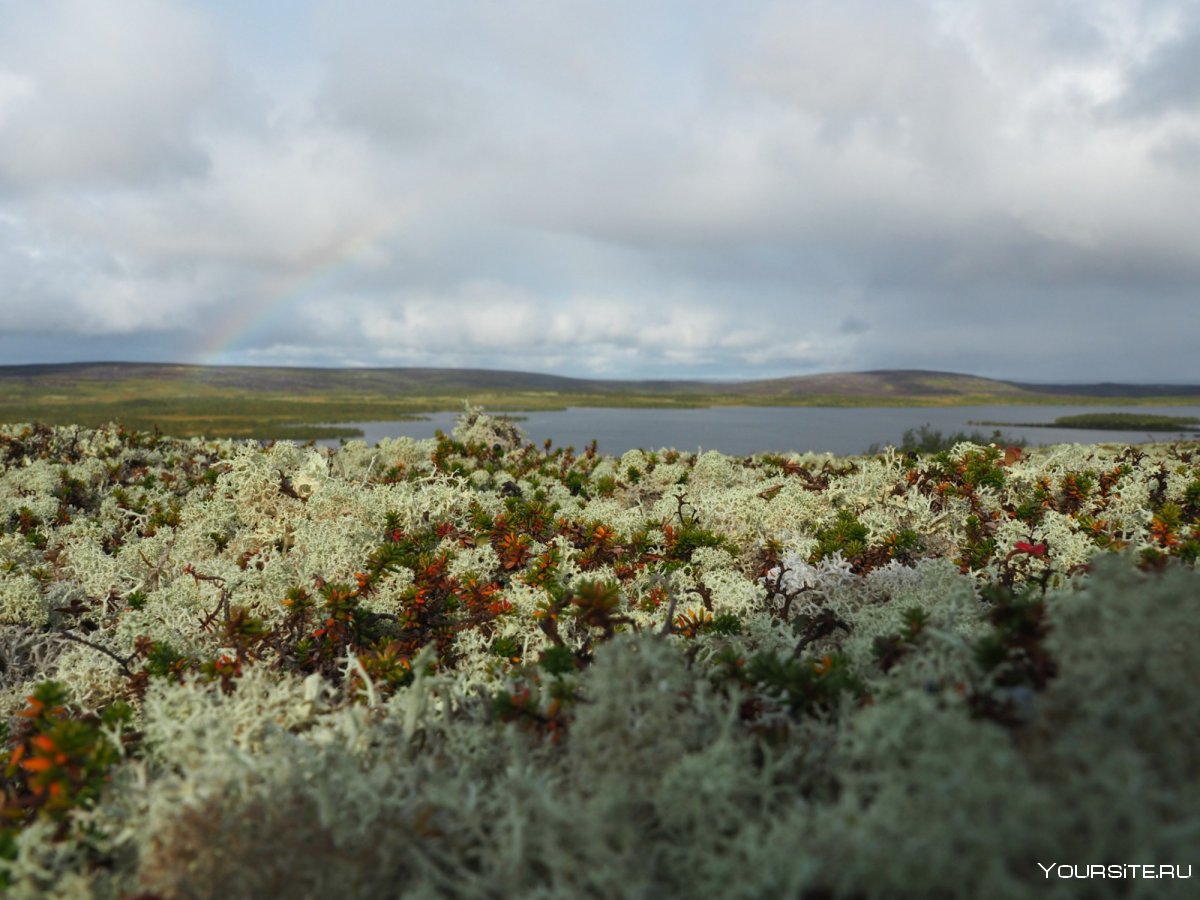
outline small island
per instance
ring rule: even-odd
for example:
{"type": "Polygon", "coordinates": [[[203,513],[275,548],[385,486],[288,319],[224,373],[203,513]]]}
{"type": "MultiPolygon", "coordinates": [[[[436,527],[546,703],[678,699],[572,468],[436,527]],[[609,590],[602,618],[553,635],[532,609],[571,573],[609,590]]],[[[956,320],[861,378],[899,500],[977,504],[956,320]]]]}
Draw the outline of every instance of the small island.
{"type": "Polygon", "coordinates": [[[1196,431],[1200,421],[1200,417],[1136,413],[1109,413],[1101,412],[1070,415],[1057,417],[1052,423],[1023,422],[1019,423],[983,421],[970,421],[972,425],[1022,427],[1051,427],[1104,430],[1169,432],[1196,431]]]}

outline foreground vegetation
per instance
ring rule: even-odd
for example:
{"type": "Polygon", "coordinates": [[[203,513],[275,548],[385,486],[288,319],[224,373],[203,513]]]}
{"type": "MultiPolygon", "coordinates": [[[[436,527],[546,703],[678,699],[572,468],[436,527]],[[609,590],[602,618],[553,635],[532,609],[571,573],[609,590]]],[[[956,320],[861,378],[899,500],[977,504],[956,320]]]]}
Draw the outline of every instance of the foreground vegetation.
{"type": "MultiPolygon", "coordinates": [[[[1072,881],[1047,880],[1038,863],[1189,863],[1200,818],[1200,700],[1194,688],[1200,676],[1200,446],[1018,448],[964,443],[939,451],[852,457],[630,451],[618,458],[530,444],[515,425],[469,409],[451,437],[348,444],[338,451],[170,438],[116,428],[9,426],[0,430],[0,711],[9,724],[4,746],[0,875],[12,896],[804,897],[1079,896],[1072,881]]],[[[1162,882],[1089,881],[1089,896],[1163,896],[1162,882]]]]}
{"type": "MultiPolygon", "coordinates": [[[[919,454],[935,453],[950,450],[957,444],[972,443],[983,445],[993,444],[1003,447],[1025,448],[1028,442],[1005,434],[997,429],[992,431],[990,435],[977,431],[967,433],[960,431],[947,434],[933,428],[928,422],[914,429],[906,429],[899,444],[894,445],[894,449],[902,453],[919,454]]],[[[867,455],[876,455],[884,449],[880,444],[871,444],[867,451],[867,455]]]]}

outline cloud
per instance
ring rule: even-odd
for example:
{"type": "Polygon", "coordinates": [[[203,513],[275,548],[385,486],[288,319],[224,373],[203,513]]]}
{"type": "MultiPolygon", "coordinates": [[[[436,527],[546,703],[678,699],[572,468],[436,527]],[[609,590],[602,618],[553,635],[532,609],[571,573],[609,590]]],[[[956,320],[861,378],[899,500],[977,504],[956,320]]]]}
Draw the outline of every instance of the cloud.
{"type": "Polygon", "coordinates": [[[743,52],[734,64],[734,73],[743,88],[768,98],[810,128],[814,142],[839,144],[861,136],[907,158],[953,166],[969,163],[976,151],[974,135],[989,128],[987,107],[995,92],[967,45],[940,27],[936,8],[922,3],[906,5],[852,2],[819,5],[819,16],[810,4],[771,4],[750,34],[752,52],[743,52]]]}
{"type": "Polygon", "coordinates": [[[352,297],[317,299],[305,304],[292,332],[272,352],[279,358],[293,352],[306,335],[324,334],[321,350],[325,357],[345,363],[362,362],[358,349],[369,347],[371,357],[387,365],[450,365],[491,368],[506,366],[545,372],[549,366],[597,375],[620,375],[630,364],[663,377],[679,366],[710,374],[726,371],[750,372],[764,361],[807,366],[821,356],[816,333],[797,322],[787,326],[782,336],[779,322],[745,321],[735,311],[716,306],[655,301],[654,297],[638,298],[577,295],[549,300],[511,285],[492,282],[466,284],[456,296],[403,294],[386,301],[352,297]]]}
{"type": "Polygon", "coordinates": [[[1137,297],[1112,288],[1089,290],[1066,289],[1039,295],[994,292],[982,302],[922,311],[923,317],[914,323],[909,313],[913,306],[902,298],[875,311],[873,330],[861,340],[857,349],[881,368],[919,368],[976,373],[1025,381],[1062,382],[1111,381],[1196,383],[1196,376],[1186,363],[1196,336],[1188,321],[1188,292],[1137,297]],[[919,353],[913,353],[914,335],[919,335],[919,353]]]}
{"type": "MultiPolygon", "coordinates": [[[[1198,19],[1184,0],[1031,0],[892,3],[888,0],[708,2],[438,3],[309,0],[249,6],[147,0],[0,4],[0,317],[26,343],[0,342],[7,358],[137,353],[229,362],[480,365],[585,374],[748,376],[909,365],[1055,378],[1114,365],[1122,336],[1153,344],[1154,328],[1128,322],[1132,303],[1176,323],[1159,341],[1200,342],[1200,322],[1190,313],[1200,270],[1193,239],[1200,121],[1193,66],[1198,19]]],[[[1132,349],[1127,367],[1160,379],[1185,371],[1191,358],[1132,349]]]]}
{"type": "Polygon", "coordinates": [[[866,333],[871,330],[871,324],[858,316],[852,315],[846,315],[838,325],[838,333],[853,335],[866,333]]]}
{"type": "Polygon", "coordinates": [[[1200,176],[1200,128],[1190,128],[1173,131],[1169,133],[1151,149],[1150,154],[1153,161],[1189,178],[1200,176]]]}
{"type": "Polygon", "coordinates": [[[1161,44],[1145,59],[1130,67],[1126,85],[1120,96],[1113,101],[1111,108],[1117,114],[1130,119],[1143,120],[1173,113],[1194,116],[1200,112],[1200,15],[1193,14],[1191,20],[1180,26],[1179,30],[1161,44]]]}
{"type": "Polygon", "coordinates": [[[49,0],[36,4],[8,4],[0,41],[0,190],[28,190],[53,186],[72,187],[202,175],[208,162],[197,131],[199,116],[222,87],[224,76],[215,34],[202,17],[184,6],[150,0],[121,0],[103,5],[79,0],[49,0]]]}

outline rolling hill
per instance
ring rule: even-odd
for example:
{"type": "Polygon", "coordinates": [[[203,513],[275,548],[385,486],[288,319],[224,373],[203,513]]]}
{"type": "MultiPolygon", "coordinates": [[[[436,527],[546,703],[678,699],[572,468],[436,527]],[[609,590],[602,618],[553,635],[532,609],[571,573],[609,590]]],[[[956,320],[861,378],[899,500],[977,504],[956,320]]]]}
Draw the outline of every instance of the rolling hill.
{"type": "Polygon", "coordinates": [[[1001,404],[1200,403],[1200,385],[1072,384],[1041,385],[927,370],[880,370],[740,381],[586,379],[529,372],[442,368],[359,368],[351,369],[180,365],[159,363],[91,362],[81,363],[0,366],[0,421],[93,425],[116,420],[136,429],[159,427],[167,433],[273,437],[333,436],[338,432],[313,428],[317,423],[398,419],[435,411],[458,409],[466,399],[496,410],[560,409],[570,406],[667,406],[756,405],[889,406],[1001,404]]]}

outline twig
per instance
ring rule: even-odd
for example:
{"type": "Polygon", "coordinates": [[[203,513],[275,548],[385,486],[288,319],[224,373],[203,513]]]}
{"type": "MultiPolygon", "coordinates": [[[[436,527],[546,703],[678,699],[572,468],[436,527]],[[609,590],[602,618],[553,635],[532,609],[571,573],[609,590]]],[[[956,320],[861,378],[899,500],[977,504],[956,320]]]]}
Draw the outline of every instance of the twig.
{"type": "Polygon", "coordinates": [[[677,605],[678,597],[675,591],[669,587],[668,590],[669,601],[665,620],[663,626],[658,634],[660,638],[664,638],[673,631],[673,626],[675,610],[677,605]]]}
{"type": "Polygon", "coordinates": [[[135,654],[125,658],[119,656],[109,649],[103,646],[78,636],[70,632],[62,631],[55,634],[60,637],[82,644],[100,652],[117,662],[124,674],[128,677],[132,678],[134,674],[128,665],[129,661],[133,659],[135,654]]]}

